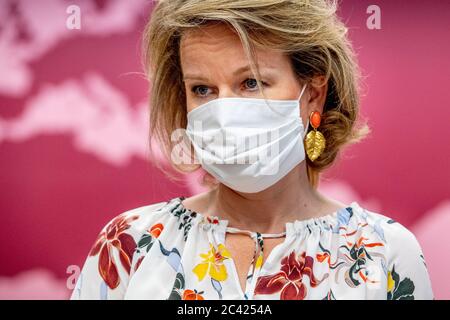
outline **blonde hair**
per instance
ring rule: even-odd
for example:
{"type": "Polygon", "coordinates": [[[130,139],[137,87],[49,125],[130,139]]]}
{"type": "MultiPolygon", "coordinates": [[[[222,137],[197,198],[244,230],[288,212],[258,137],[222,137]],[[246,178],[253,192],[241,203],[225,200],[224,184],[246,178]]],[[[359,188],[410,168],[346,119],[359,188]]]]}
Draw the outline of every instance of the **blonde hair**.
{"type": "MultiPolygon", "coordinates": [[[[170,140],[172,132],[179,128],[186,128],[187,122],[186,99],[179,57],[180,38],[183,33],[211,22],[222,22],[232,27],[238,35],[243,45],[259,87],[262,88],[254,51],[254,45],[279,50],[290,57],[295,72],[299,79],[310,83],[315,76],[323,76],[328,85],[328,90],[321,123],[318,129],[326,137],[326,147],[323,153],[313,162],[306,158],[308,177],[312,186],[316,188],[318,184],[319,173],[332,164],[342,146],[359,141],[370,131],[367,125],[356,127],[359,108],[359,85],[360,75],[353,49],[347,37],[347,29],[336,15],[337,5],[335,1],[319,0],[162,0],[157,2],[143,35],[143,50],[144,66],[150,82],[150,126],[149,137],[151,146],[153,138],[157,140],[165,155],[169,157],[176,143],[170,140]]],[[[175,170],[183,172],[198,169],[199,165],[189,168],[173,164],[175,170]]]]}

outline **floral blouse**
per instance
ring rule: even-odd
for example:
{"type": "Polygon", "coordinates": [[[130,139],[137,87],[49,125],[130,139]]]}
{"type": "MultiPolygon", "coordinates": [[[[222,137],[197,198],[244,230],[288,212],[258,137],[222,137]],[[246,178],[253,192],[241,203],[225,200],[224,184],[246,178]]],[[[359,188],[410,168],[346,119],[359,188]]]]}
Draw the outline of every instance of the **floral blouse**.
{"type": "Polygon", "coordinates": [[[433,293],[422,251],[414,235],[402,225],[380,214],[368,211],[355,202],[344,208],[325,216],[286,223],[283,234],[262,234],[229,227],[228,221],[202,214],[186,208],[182,202],[186,197],[178,197],[170,200],[129,210],[112,219],[102,230],[89,253],[70,299],[181,299],[186,300],[227,299],[323,299],[433,299],[433,293]],[[224,243],[226,232],[244,232],[255,240],[255,253],[247,277],[245,292],[241,287],[233,258],[224,243]],[[275,246],[263,262],[264,238],[284,236],[283,242],[275,246]]]}

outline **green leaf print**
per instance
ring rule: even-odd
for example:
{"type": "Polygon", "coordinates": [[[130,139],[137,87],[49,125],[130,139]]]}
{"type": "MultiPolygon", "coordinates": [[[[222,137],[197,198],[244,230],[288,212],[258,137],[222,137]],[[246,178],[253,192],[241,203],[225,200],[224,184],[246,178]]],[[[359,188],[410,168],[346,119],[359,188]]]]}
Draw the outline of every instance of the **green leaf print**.
{"type": "Polygon", "coordinates": [[[404,279],[400,281],[400,276],[395,270],[395,265],[394,265],[391,272],[388,272],[388,285],[387,300],[414,300],[414,294],[415,286],[412,280],[408,278],[404,278],[404,279]]]}
{"type": "Polygon", "coordinates": [[[149,234],[144,234],[141,238],[138,243],[138,247],[141,248],[145,247],[146,246],[151,243],[152,239],[152,236],[149,234]]]}

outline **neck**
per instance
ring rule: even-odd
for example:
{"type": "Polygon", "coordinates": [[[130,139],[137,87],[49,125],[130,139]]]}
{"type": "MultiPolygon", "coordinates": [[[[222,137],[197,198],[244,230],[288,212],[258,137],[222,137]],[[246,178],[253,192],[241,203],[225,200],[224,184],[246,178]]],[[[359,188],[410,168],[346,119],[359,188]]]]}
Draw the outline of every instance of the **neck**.
{"type": "Polygon", "coordinates": [[[310,185],[307,175],[305,162],[302,162],[279,181],[269,188],[257,193],[241,193],[233,190],[222,184],[211,193],[209,211],[214,212],[221,218],[229,221],[229,226],[264,233],[279,233],[284,231],[285,224],[294,220],[302,220],[317,216],[320,210],[324,205],[324,198],[310,185]]]}

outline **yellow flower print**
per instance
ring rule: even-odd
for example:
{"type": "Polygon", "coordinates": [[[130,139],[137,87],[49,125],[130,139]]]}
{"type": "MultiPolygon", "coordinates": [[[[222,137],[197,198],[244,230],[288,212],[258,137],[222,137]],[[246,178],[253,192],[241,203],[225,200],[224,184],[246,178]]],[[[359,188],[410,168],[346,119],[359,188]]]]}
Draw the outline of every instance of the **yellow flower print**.
{"type": "Polygon", "coordinates": [[[203,260],[192,271],[198,276],[199,282],[204,278],[206,274],[209,274],[212,279],[219,281],[223,281],[227,279],[227,271],[223,261],[230,258],[231,256],[229,252],[222,243],[218,245],[217,249],[210,243],[210,250],[205,254],[200,254],[200,256],[203,260]]]}
{"type": "Polygon", "coordinates": [[[257,270],[261,268],[262,266],[263,260],[263,256],[261,253],[258,257],[255,265],[255,269],[257,269],[257,270]]]}
{"type": "Polygon", "coordinates": [[[395,282],[390,271],[389,270],[388,275],[387,292],[391,292],[393,290],[395,286],[395,282]]]}

